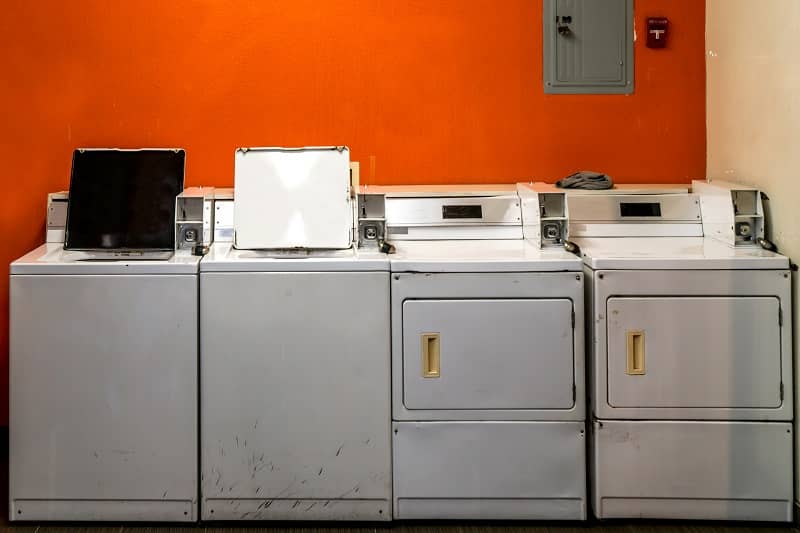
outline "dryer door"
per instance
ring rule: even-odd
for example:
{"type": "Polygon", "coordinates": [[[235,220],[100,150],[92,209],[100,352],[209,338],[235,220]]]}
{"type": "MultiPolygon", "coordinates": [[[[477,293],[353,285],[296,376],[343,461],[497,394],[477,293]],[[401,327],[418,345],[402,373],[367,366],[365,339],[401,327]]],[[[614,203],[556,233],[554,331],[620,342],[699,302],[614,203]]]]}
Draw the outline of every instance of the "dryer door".
{"type": "Polygon", "coordinates": [[[441,299],[437,300],[406,300],[403,305],[403,400],[406,409],[447,410],[504,409],[571,409],[574,404],[573,306],[570,299],[441,299]]]}
{"type": "Polygon", "coordinates": [[[683,408],[778,408],[782,405],[780,301],[774,297],[614,297],[607,300],[608,354],[608,403],[614,407],[683,408]]]}

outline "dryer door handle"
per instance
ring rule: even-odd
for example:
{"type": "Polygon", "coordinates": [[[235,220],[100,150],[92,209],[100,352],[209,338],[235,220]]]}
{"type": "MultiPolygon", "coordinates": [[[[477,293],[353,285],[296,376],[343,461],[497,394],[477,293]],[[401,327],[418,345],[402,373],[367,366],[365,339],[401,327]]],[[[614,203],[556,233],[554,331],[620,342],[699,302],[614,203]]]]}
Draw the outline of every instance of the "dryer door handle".
{"type": "Polygon", "coordinates": [[[427,378],[436,378],[440,377],[440,333],[423,333],[421,337],[422,369],[422,377],[427,378]]]}
{"type": "Polygon", "coordinates": [[[631,375],[645,375],[645,335],[644,331],[638,330],[633,331],[627,331],[626,335],[627,339],[627,363],[626,374],[631,375]]]}

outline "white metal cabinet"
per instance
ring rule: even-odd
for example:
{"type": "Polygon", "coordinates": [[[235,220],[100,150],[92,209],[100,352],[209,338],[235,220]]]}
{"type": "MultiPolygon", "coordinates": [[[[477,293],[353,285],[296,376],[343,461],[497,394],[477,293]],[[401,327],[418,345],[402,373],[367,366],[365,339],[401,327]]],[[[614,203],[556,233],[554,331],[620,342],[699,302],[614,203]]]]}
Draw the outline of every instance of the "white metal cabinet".
{"type": "Polygon", "coordinates": [[[793,496],[792,469],[787,467],[785,458],[792,455],[793,432],[791,423],[781,423],[702,421],[597,421],[593,428],[593,507],[598,518],[666,518],[734,520],[791,521],[793,496]]]}
{"type": "Polygon", "coordinates": [[[614,407],[683,408],[744,408],[775,409],[781,407],[781,368],[780,301],[774,297],[612,297],[607,300],[608,354],[608,402],[614,407]]]}
{"type": "Polygon", "coordinates": [[[569,409],[574,405],[573,390],[574,383],[572,321],[573,303],[567,299],[466,299],[432,300],[405,300],[403,307],[403,368],[404,404],[408,410],[423,409],[569,409]],[[435,364],[435,375],[426,367],[435,364]]]}
{"type": "Polygon", "coordinates": [[[275,519],[318,519],[387,520],[391,518],[389,327],[389,272],[201,272],[201,455],[203,520],[275,519]]]}
{"type": "Polygon", "coordinates": [[[508,519],[586,519],[586,504],[585,435],[583,422],[397,422],[393,424],[395,517],[403,519],[438,518],[480,519],[501,516],[508,519]]]}
{"type": "Polygon", "coordinates": [[[197,519],[197,275],[48,275],[12,275],[10,285],[10,514],[16,520],[104,520],[191,521],[197,519]]]}

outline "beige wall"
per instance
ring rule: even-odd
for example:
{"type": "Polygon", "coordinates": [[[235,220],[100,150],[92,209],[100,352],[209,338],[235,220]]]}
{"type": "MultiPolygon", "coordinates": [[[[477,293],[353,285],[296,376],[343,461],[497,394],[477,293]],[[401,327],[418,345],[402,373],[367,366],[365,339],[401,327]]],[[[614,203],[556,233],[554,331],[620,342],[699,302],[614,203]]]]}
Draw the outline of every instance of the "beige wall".
{"type": "MultiPolygon", "coordinates": [[[[769,200],[766,204],[769,237],[777,244],[781,252],[800,263],[800,0],[707,0],[706,21],[707,107],[707,174],[709,178],[718,178],[756,185],[768,194],[769,200]]],[[[800,338],[800,313],[798,309],[798,277],[794,275],[794,323],[795,339],[800,338]]],[[[800,487],[796,484],[796,501],[800,487]]],[[[795,341],[795,354],[800,352],[795,341]]]]}

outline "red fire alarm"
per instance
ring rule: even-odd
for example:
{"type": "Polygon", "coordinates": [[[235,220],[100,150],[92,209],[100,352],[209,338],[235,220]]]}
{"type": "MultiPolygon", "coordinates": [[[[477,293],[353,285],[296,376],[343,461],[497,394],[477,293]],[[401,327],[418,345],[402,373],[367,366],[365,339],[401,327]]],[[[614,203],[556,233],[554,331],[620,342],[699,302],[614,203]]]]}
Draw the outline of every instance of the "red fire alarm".
{"type": "Polygon", "coordinates": [[[647,18],[647,48],[665,48],[667,44],[669,22],[667,18],[647,18]]]}

